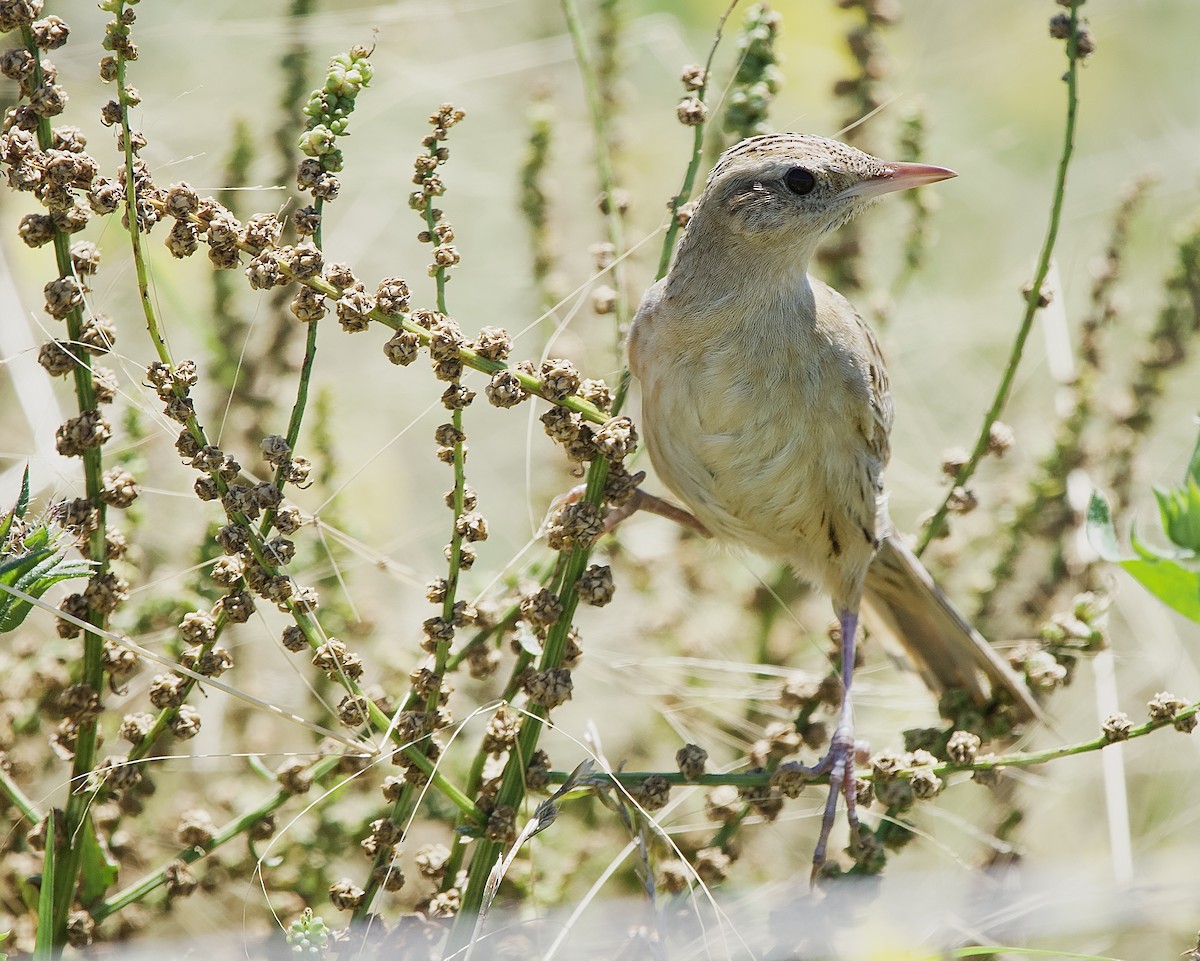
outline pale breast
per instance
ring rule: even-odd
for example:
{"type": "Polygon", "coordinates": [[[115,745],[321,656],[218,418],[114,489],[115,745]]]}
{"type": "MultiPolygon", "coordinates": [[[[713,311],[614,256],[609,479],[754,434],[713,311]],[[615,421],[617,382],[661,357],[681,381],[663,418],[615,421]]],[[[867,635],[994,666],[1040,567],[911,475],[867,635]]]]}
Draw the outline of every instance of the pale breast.
{"type": "Polygon", "coordinates": [[[814,323],[768,314],[748,323],[726,315],[721,323],[683,315],[662,299],[648,297],[635,322],[630,343],[631,364],[643,385],[642,431],[658,475],[717,537],[768,555],[786,557],[808,578],[828,583],[831,567],[865,568],[874,549],[875,516],[882,462],[863,429],[873,423],[870,369],[853,345],[839,343],[814,323]]]}

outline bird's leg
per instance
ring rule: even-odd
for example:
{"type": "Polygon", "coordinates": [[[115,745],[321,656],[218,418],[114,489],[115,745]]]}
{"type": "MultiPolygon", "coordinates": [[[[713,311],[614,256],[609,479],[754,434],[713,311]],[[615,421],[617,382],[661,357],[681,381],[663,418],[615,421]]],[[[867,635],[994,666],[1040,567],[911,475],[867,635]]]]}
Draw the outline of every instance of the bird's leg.
{"type": "Polygon", "coordinates": [[[710,538],[713,534],[693,514],[675,504],[637,488],[629,499],[622,506],[612,509],[607,515],[605,525],[609,532],[618,524],[639,510],[661,516],[695,532],[706,538],[710,538]]]}
{"type": "MultiPolygon", "coordinates": [[[[639,487],[625,503],[607,512],[604,529],[607,534],[615,529],[617,525],[639,510],[658,515],[689,529],[707,538],[712,537],[711,533],[696,517],[686,510],[666,500],[646,492],[639,487]]],[[[584,485],[578,485],[552,502],[552,508],[576,502],[582,497],[586,489],[584,485]]],[[[643,471],[633,476],[637,484],[646,477],[643,471]]]]}
{"type": "Polygon", "coordinates": [[[854,665],[858,614],[856,610],[843,609],[837,612],[841,633],[841,667],[843,690],[839,718],[827,754],[806,772],[815,775],[829,773],[829,792],[813,857],[812,877],[815,882],[826,859],[827,844],[835,821],[839,795],[845,797],[850,833],[851,848],[858,844],[859,825],[856,808],[857,795],[854,768],[855,746],[851,685],[854,665]]]}

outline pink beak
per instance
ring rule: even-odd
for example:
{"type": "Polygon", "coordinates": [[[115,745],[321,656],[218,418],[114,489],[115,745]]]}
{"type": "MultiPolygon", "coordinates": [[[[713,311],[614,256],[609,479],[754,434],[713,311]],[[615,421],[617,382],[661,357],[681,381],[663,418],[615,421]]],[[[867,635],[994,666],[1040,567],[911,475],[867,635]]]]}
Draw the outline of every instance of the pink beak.
{"type": "Polygon", "coordinates": [[[923,164],[899,162],[886,163],[883,173],[854,185],[842,192],[841,196],[867,199],[887,193],[903,190],[956,177],[956,172],[946,168],[923,164]]]}

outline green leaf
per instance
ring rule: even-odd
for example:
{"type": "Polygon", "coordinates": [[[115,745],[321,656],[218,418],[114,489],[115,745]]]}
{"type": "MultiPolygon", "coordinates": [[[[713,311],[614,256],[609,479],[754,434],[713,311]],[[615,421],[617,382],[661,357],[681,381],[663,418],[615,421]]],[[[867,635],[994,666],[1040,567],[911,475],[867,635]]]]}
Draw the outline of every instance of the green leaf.
{"type": "Polygon", "coordinates": [[[94,824],[91,818],[87,818],[83,835],[80,898],[85,907],[89,907],[102,900],[106,892],[116,883],[118,875],[118,866],[104,843],[96,834],[94,824]]]}
{"type": "Polygon", "coordinates": [[[1153,491],[1158,503],[1162,526],[1169,539],[1176,545],[1193,552],[1200,552],[1200,488],[1195,480],[1189,477],[1185,485],[1166,489],[1155,487],[1153,491]]]}
{"type": "Polygon", "coordinates": [[[542,653],[542,646],[539,640],[532,630],[523,622],[523,621],[517,623],[516,635],[516,639],[520,647],[527,653],[534,657],[539,657],[542,653]]]}
{"type": "Polygon", "coordinates": [[[34,528],[26,533],[24,544],[24,549],[27,551],[37,550],[51,546],[52,533],[50,527],[42,525],[34,528]]]}
{"type": "Polygon", "coordinates": [[[29,468],[27,464],[23,474],[22,484],[17,503],[14,509],[15,516],[19,518],[24,518],[29,506],[30,499],[29,468]]]}
{"type": "MultiPolygon", "coordinates": [[[[0,568],[0,584],[6,584],[17,589],[34,598],[39,598],[54,585],[63,581],[88,575],[92,567],[90,562],[66,559],[63,555],[44,550],[18,559],[0,568]]],[[[32,609],[32,603],[0,589],[0,634],[12,631],[22,623],[32,609]]]]}
{"type": "Polygon", "coordinates": [[[59,846],[55,836],[55,816],[52,810],[47,817],[43,869],[38,902],[34,957],[36,961],[55,957],[54,934],[54,906],[56,850],[59,846]]]}
{"type": "Polygon", "coordinates": [[[1181,614],[1196,622],[1200,622],[1200,572],[1183,567],[1173,559],[1159,556],[1139,542],[1134,546],[1142,556],[1138,558],[1125,558],[1119,546],[1108,503],[1100,493],[1094,492],[1087,510],[1086,530],[1089,541],[1102,558],[1123,568],[1157,598],[1181,614]]]}
{"type": "Polygon", "coordinates": [[[1094,490],[1087,509],[1086,522],[1086,532],[1089,541],[1100,557],[1109,562],[1118,563],[1123,560],[1111,514],[1111,510],[1105,496],[1094,490]]]}
{"type": "Polygon", "coordinates": [[[48,557],[52,556],[54,552],[44,549],[16,555],[9,555],[0,560],[0,582],[15,586],[34,568],[48,557]]]}
{"type": "Polygon", "coordinates": [[[26,464],[17,504],[5,517],[0,526],[0,547],[6,542],[15,520],[24,518],[29,506],[29,468],[26,464]]]}
{"type": "Polygon", "coordinates": [[[1200,485],[1200,435],[1198,435],[1196,445],[1194,448],[1185,477],[1185,482],[1190,479],[1200,485]]]}
{"type": "Polygon", "coordinates": [[[1160,600],[1181,614],[1200,624],[1200,572],[1192,571],[1171,560],[1164,559],[1159,561],[1131,560],[1120,562],[1120,566],[1160,600]]]}

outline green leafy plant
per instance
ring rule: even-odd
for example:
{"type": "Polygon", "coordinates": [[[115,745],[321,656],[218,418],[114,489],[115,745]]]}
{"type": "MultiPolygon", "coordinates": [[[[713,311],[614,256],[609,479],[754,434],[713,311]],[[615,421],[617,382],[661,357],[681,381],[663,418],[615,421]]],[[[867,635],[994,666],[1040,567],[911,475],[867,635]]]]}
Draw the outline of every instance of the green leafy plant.
{"type": "Polygon", "coordinates": [[[1130,530],[1130,546],[1136,556],[1126,557],[1120,547],[1109,505],[1102,493],[1094,492],[1088,507],[1087,528],[1089,540],[1103,559],[1119,565],[1155,596],[1176,611],[1194,621],[1200,622],[1200,438],[1198,440],[1182,483],[1168,488],[1154,487],[1162,529],[1173,547],[1158,549],[1140,540],[1135,527],[1130,530]]]}
{"type": "Polygon", "coordinates": [[[66,560],[65,552],[50,525],[39,522],[28,523],[25,519],[29,506],[30,497],[28,468],[26,468],[17,502],[0,525],[0,633],[9,632],[19,627],[32,608],[32,601],[26,598],[39,598],[51,587],[59,582],[88,575],[92,565],[82,560],[66,560]]]}

